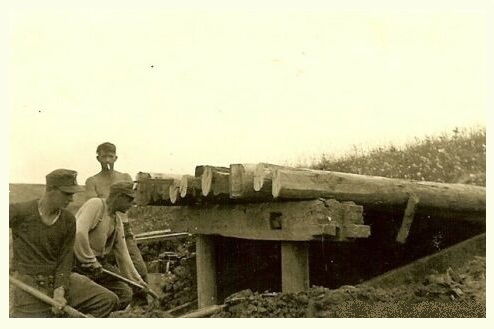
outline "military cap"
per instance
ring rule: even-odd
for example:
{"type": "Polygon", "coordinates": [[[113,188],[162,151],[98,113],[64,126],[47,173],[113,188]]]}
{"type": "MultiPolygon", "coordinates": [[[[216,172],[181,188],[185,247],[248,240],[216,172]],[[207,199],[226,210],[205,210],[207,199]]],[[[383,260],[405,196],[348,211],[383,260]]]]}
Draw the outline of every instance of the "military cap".
{"type": "Polygon", "coordinates": [[[134,182],[122,181],[121,182],[117,182],[112,184],[110,187],[110,194],[114,195],[115,194],[123,194],[133,198],[135,198],[136,194],[136,192],[134,189],[134,182]]]}
{"type": "Polygon", "coordinates": [[[77,176],[77,172],[72,170],[64,169],[58,169],[49,173],[46,177],[46,185],[58,188],[60,190],[67,193],[75,193],[84,191],[83,187],[78,185],[76,180],[77,176]]]}

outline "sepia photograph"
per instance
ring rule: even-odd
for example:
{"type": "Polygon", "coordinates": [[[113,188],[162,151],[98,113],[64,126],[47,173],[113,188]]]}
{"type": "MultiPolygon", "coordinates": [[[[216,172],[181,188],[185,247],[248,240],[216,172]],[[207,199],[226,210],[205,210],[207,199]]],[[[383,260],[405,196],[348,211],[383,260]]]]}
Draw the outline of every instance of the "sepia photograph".
{"type": "Polygon", "coordinates": [[[2,202],[3,216],[9,218],[9,256],[1,261],[9,271],[9,285],[5,284],[5,318],[16,318],[322,318],[328,320],[335,318],[486,318],[486,162],[487,128],[492,60],[492,1],[246,1],[49,1],[12,1],[6,12],[7,37],[4,52],[7,74],[5,131],[5,178],[9,188],[2,202]]]}

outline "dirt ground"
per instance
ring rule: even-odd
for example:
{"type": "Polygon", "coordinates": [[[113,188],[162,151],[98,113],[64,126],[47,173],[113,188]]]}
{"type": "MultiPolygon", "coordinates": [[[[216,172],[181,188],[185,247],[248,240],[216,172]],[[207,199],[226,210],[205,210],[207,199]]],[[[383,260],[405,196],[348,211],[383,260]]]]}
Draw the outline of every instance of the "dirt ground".
{"type": "MultiPolygon", "coordinates": [[[[259,293],[248,290],[241,291],[230,296],[225,301],[226,308],[211,317],[242,318],[260,317],[264,318],[287,317],[360,318],[374,317],[385,318],[408,317],[432,318],[447,317],[459,318],[464,317],[486,317],[486,257],[475,257],[465,263],[461,268],[453,269],[449,268],[445,273],[430,274],[417,283],[399,286],[389,289],[384,289],[362,285],[356,286],[344,286],[333,290],[322,287],[313,287],[308,291],[294,294],[272,293],[268,292],[259,293]]],[[[156,309],[149,311],[141,307],[137,307],[124,312],[112,315],[116,317],[169,317],[174,316],[163,309],[156,309]]]]}

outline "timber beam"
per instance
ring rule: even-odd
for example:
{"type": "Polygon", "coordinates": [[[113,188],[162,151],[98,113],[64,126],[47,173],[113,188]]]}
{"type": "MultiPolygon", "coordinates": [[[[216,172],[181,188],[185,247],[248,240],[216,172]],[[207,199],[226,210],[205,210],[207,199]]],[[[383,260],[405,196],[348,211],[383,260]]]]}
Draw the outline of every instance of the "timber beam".
{"type": "Polygon", "coordinates": [[[320,200],[274,203],[234,204],[190,206],[177,208],[179,219],[172,224],[172,230],[194,234],[209,235],[218,235],[228,237],[258,240],[287,241],[305,241],[316,240],[323,237],[340,241],[355,238],[365,238],[370,236],[370,226],[364,225],[362,216],[363,208],[352,203],[343,203],[333,200],[320,200]]]}

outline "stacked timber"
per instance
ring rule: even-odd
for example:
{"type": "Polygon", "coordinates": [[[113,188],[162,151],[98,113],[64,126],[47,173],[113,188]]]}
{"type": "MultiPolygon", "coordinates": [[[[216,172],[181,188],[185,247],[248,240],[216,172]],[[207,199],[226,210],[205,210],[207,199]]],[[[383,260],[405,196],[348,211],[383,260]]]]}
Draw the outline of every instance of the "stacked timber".
{"type": "Polygon", "coordinates": [[[142,205],[188,205],[205,203],[209,204],[294,201],[299,200],[332,199],[343,202],[350,201],[370,209],[408,209],[409,214],[433,217],[468,219],[474,221],[485,221],[486,191],[485,187],[460,184],[451,184],[394,179],[337,172],[294,168],[264,163],[256,164],[232,164],[228,167],[204,165],[195,167],[195,175],[185,175],[181,176],[164,174],[142,173],[138,175],[137,204],[142,205]]]}

